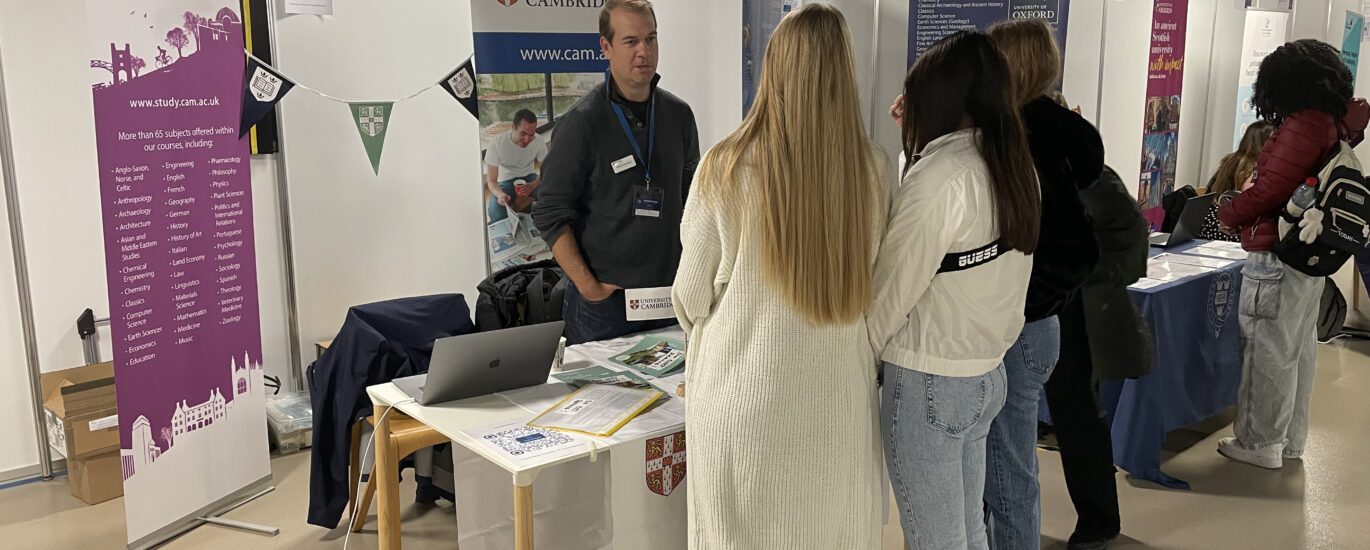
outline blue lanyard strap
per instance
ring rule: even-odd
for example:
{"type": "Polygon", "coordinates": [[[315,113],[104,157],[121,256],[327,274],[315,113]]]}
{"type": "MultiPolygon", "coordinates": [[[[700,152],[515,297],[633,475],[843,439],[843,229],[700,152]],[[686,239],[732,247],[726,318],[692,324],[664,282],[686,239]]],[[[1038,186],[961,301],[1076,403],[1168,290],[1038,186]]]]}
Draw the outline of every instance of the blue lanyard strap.
{"type": "MultiPolygon", "coordinates": [[[[648,143],[647,156],[644,158],[639,144],[633,134],[622,107],[610,98],[610,102],[616,114],[622,129],[632,148],[638,163],[643,167],[646,186],[650,189],[651,181],[651,160],[654,149],[655,134],[654,130],[655,122],[655,104],[654,97],[649,98],[648,143]]],[[[613,94],[612,84],[606,71],[606,92],[613,94]]]]}

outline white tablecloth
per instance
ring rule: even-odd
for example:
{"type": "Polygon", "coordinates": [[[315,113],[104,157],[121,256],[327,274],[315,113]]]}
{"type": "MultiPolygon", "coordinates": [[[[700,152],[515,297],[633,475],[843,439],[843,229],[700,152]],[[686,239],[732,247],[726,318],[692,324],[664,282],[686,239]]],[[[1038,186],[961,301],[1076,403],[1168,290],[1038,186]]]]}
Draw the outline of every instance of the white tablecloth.
{"type": "MultiPolygon", "coordinates": [[[[669,423],[655,425],[652,434],[625,435],[634,433],[634,422],[624,427],[614,438],[613,450],[598,453],[594,460],[583,459],[542,470],[533,486],[535,541],[537,548],[574,550],[617,549],[684,549],[686,545],[686,488],[683,481],[665,496],[651,491],[647,483],[647,444],[653,439],[644,435],[660,435],[660,427],[669,423]]],[[[464,550],[505,550],[514,547],[513,494],[511,475],[468,449],[454,445],[454,468],[460,547],[464,550]]],[[[572,370],[597,365],[620,370],[607,359],[634,346],[642,337],[638,336],[567,348],[562,370],[572,370]]],[[[683,432],[683,400],[675,396],[656,417],[681,419],[677,432],[683,432]]],[[[685,340],[679,328],[654,332],[667,337],[685,340]]],[[[659,383],[674,397],[675,380],[659,383]]]]}

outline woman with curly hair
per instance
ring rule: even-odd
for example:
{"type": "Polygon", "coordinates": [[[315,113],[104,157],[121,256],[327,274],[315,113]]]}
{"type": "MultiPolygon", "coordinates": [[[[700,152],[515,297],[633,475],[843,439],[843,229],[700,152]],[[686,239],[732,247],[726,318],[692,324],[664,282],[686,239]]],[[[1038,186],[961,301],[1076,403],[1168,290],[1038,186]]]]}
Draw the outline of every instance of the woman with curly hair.
{"type": "Polygon", "coordinates": [[[1324,280],[1304,274],[1282,263],[1271,250],[1279,238],[1277,224],[1279,214],[1300,184],[1319,170],[1341,139],[1358,145],[1370,118],[1370,106],[1362,99],[1353,99],[1353,78],[1336,49],[1325,43],[1306,38],[1283,45],[1262,61],[1251,98],[1259,116],[1277,128],[1258,158],[1254,186],[1220,207],[1218,218],[1224,233],[1240,234],[1242,245],[1250,254],[1243,271],[1238,322],[1242,333],[1243,373],[1239,389],[1235,436],[1220,440],[1218,451],[1229,458],[1269,469],[1280,469],[1283,459],[1300,459],[1305,449],[1309,408],[1316,362],[1315,322],[1324,280]]]}

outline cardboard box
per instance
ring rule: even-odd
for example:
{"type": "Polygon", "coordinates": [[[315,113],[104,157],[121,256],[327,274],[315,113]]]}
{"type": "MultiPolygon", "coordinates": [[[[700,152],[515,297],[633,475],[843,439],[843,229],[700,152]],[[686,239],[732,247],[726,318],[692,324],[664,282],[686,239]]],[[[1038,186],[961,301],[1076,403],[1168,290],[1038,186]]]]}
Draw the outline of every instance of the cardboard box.
{"type": "Polygon", "coordinates": [[[98,454],[67,459],[67,483],[71,490],[71,495],[88,504],[96,504],[124,496],[124,478],[119,457],[119,448],[98,454]]]}
{"type": "Polygon", "coordinates": [[[73,496],[92,504],[122,496],[122,472],[120,456],[120,438],[112,363],[102,363],[43,374],[41,378],[50,442],[66,456],[70,488],[73,496]]]}

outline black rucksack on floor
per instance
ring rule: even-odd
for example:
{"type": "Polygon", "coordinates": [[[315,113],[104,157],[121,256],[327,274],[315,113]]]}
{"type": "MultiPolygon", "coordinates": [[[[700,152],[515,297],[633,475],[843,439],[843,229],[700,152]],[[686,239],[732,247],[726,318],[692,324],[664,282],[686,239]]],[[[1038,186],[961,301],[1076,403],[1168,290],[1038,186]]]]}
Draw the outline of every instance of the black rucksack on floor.
{"type": "Polygon", "coordinates": [[[1317,320],[1317,329],[1318,341],[1325,343],[1330,341],[1342,333],[1348,312],[1347,301],[1336,284],[1331,278],[1327,278],[1320,301],[1319,313],[1317,320]]]}

